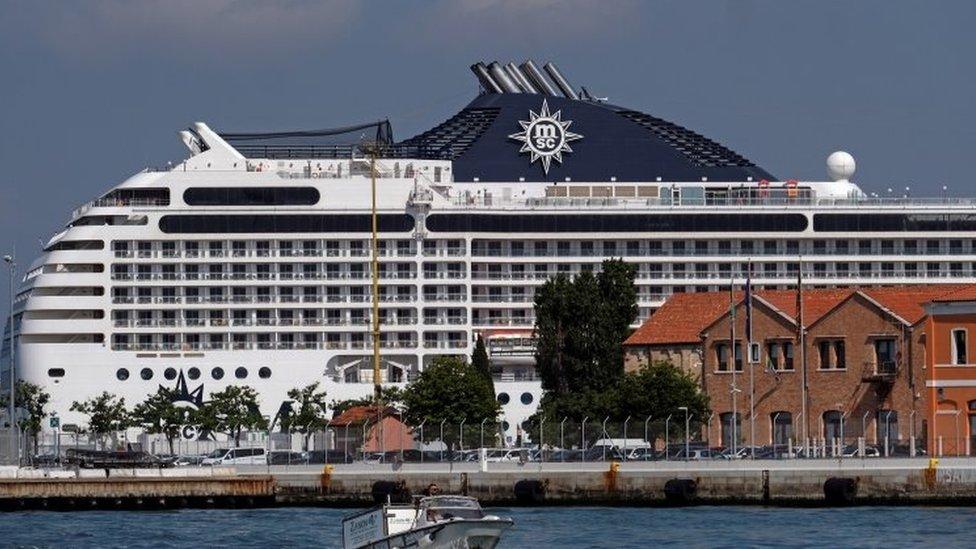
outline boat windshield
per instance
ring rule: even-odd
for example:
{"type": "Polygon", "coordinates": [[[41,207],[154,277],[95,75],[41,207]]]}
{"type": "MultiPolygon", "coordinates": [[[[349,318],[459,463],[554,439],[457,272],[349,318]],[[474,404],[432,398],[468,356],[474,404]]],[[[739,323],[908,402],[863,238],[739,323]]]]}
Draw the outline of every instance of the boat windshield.
{"type": "Polygon", "coordinates": [[[457,497],[440,497],[436,498],[427,498],[423,500],[422,504],[427,510],[428,519],[438,520],[454,518],[479,519],[484,517],[484,513],[477,501],[471,498],[457,497]]]}

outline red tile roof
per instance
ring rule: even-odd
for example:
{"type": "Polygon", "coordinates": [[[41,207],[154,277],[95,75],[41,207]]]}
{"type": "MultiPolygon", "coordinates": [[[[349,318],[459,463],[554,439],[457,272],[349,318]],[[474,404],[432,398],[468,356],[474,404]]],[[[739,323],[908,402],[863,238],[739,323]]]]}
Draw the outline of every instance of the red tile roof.
{"type": "MultiPolygon", "coordinates": [[[[803,294],[804,325],[809,326],[824,316],[852,295],[858,292],[877,303],[911,325],[918,323],[925,315],[924,304],[948,296],[956,296],[960,299],[976,300],[976,285],[924,285],[917,286],[817,289],[804,289],[803,294]]],[[[729,300],[727,292],[675,293],[637,330],[625,341],[623,345],[637,345],[692,344],[700,342],[699,333],[728,312],[729,300]]],[[[796,322],[796,290],[757,290],[754,294],[796,322]]],[[[735,292],[734,298],[738,304],[743,298],[743,292],[735,292]]]]}
{"type": "Polygon", "coordinates": [[[938,297],[931,300],[933,302],[944,302],[967,301],[976,301],[976,285],[966,285],[961,288],[938,297]]]}
{"type": "MultiPolygon", "coordinates": [[[[700,331],[729,310],[729,293],[709,292],[707,293],[675,293],[659,308],[651,316],[648,320],[625,341],[623,345],[653,345],[657,344],[700,343],[700,331]]],[[[743,292],[735,292],[735,299],[740,300],[743,292]]]]}
{"type": "Polygon", "coordinates": [[[971,285],[928,285],[925,286],[891,287],[861,288],[862,292],[913,326],[925,317],[924,305],[948,294],[958,292],[967,288],[975,288],[971,285]]]}
{"type": "MultiPolygon", "coordinates": [[[[377,416],[377,410],[375,406],[352,406],[330,421],[330,425],[335,425],[342,426],[350,424],[360,424],[365,420],[375,421],[377,416]]],[[[395,415],[396,411],[393,408],[387,407],[382,410],[382,415],[395,415]]]]}

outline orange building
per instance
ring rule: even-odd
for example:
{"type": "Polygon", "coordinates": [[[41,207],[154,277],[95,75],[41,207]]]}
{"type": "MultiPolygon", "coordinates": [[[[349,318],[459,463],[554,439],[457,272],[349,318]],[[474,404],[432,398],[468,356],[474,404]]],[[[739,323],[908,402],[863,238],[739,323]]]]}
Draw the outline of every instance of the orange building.
{"type": "Polygon", "coordinates": [[[929,335],[929,343],[926,348],[926,380],[929,428],[928,449],[930,455],[976,455],[976,374],[976,353],[970,351],[968,337],[970,333],[976,334],[976,288],[969,287],[936,299],[927,305],[927,325],[926,330],[929,335]]]}
{"type": "Polygon", "coordinates": [[[352,406],[330,421],[330,426],[336,435],[334,448],[352,453],[361,452],[383,452],[413,449],[415,445],[413,431],[401,421],[396,410],[391,407],[384,408],[379,414],[374,406],[352,406]]]}

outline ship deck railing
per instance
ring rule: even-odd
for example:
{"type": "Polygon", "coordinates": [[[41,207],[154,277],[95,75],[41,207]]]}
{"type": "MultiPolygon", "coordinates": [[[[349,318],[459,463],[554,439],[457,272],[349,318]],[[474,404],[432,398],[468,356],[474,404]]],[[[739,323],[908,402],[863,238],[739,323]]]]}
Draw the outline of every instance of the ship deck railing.
{"type": "Polygon", "coordinates": [[[450,204],[455,207],[478,209],[517,209],[522,210],[564,208],[574,209],[585,208],[690,208],[713,207],[792,208],[816,208],[833,209],[837,208],[936,209],[961,209],[976,208],[976,198],[899,198],[865,197],[823,198],[811,197],[787,198],[682,198],[678,200],[667,198],[595,197],[550,197],[510,198],[491,196],[465,196],[451,197],[450,204]]]}

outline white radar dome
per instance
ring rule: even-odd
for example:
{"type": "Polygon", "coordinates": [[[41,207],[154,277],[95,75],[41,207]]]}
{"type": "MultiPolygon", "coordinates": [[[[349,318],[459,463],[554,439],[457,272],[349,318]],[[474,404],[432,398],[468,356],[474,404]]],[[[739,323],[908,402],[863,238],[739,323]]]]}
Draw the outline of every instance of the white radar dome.
{"type": "Polygon", "coordinates": [[[829,155],[827,159],[827,172],[830,179],[835,182],[848,182],[856,171],[856,162],[852,155],[844,151],[836,151],[829,155]]]}

